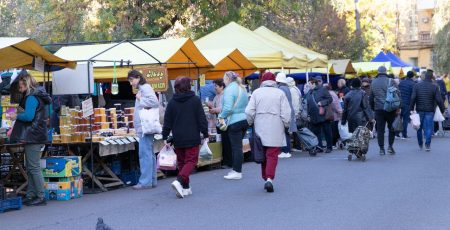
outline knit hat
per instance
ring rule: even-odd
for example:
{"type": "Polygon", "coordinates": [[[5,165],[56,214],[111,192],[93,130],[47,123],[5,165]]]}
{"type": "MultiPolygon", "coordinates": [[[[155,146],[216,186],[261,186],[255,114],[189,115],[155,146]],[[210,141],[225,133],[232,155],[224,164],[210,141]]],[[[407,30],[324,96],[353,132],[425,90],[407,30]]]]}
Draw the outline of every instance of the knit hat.
{"type": "Polygon", "coordinates": [[[295,86],[295,81],[292,77],[288,77],[286,81],[287,81],[288,86],[292,87],[295,86]]]}
{"type": "Polygon", "coordinates": [[[275,81],[276,79],[275,75],[271,72],[265,72],[261,78],[261,80],[260,78],[261,83],[265,81],[275,81]]]}
{"type": "Polygon", "coordinates": [[[387,71],[386,67],[382,66],[381,65],[378,69],[378,74],[386,74],[387,72],[387,71]]]}
{"type": "Polygon", "coordinates": [[[276,78],[276,82],[281,83],[287,84],[287,78],[285,73],[280,72],[280,73],[277,74],[276,78]]]}

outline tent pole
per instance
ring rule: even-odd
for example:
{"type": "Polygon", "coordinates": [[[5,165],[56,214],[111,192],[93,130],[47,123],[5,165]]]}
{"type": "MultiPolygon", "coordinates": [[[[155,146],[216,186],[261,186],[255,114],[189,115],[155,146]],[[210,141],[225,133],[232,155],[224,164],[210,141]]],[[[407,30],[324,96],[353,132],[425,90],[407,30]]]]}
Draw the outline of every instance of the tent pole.
{"type": "Polygon", "coordinates": [[[327,83],[330,84],[330,78],[329,73],[328,62],[327,64],[327,83]]]}
{"type": "Polygon", "coordinates": [[[310,82],[309,81],[309,78],[308,69],[306,69],[306,83],[310,82]]]}
{"type": "MultiPolygon", "coordinates": [[[[92,120],[92,115],[90,115],[89,118],[89,123],[90,129],[89,127],[90,137],[89,145],[90,143],[90,148],[89,152],[91,153],[90,157],[91,169],[91,173],[92,177],[91,181],[92,191],[95,191],[95,173],[94,158],[93,143],[93,139],[92,120]]],[[[88,99],[91,98],[91,94],[90,89],[91,86],[90,81],[91,76],[90,75],[90,66],[91,62],[90,59],[87,63],[87,67],[88,85],[88,99]]]]}

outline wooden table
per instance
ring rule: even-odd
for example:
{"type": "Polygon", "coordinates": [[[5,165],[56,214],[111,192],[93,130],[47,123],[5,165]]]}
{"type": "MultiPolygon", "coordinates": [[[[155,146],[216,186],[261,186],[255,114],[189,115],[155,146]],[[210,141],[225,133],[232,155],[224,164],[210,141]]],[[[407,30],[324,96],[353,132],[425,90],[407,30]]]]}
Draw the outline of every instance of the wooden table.
{"type": "MultiPolygon", "coordinates": [[[[120,178],[116,175],[113,172],[106,164],[103,159],[99,154],[100,152],[104,152],[102,144],[96,142],[92,143],[92,150],[90,147],[90,143],[82,142],[75,143],[55,143],[47,145],[49,146],[62,146],[67,148],[67,154],[70,155],[82,156],[83,171],[88,177],[92,179],[97,186],[103,191],[108,191],[108,188],[118,186],[123,186],[124,184],[120,178]],[[100,176],[95,176],[92,174],[102,170],[108,175],[100,176]],[[91,162],[91,154],[94,158],[94,165],[89,169],[85,166],[91,162]],[[87,154],[83,154],[84,151],[87,154]]],[[[130,143],[133,147],[129,146],[129,148],[123,148],[124,152],[134,149],[134,143],[130,143]]],[[[115,149],[113,152],[116,154],[123,153],[115,149]]],[[[107,148],[114,148],[112,145],[107,148]]],[[[116,147],[119,148],[119,146],[116,147]]]]}

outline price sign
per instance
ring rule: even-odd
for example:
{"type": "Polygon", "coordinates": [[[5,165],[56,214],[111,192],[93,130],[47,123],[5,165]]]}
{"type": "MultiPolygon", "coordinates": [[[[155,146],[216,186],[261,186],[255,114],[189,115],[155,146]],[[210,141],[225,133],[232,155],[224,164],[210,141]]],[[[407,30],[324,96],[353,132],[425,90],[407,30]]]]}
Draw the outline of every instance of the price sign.
{"type": "Polygon", "coordinates": [[[152,67],[137,69],[137,70],[143,74],[147,81],[152,87],[155,91],[156,92],[162,92],[167,91],[168,87],[168,75],[167,68],[163,66],[154,66],[156,67],[152,67]]]}

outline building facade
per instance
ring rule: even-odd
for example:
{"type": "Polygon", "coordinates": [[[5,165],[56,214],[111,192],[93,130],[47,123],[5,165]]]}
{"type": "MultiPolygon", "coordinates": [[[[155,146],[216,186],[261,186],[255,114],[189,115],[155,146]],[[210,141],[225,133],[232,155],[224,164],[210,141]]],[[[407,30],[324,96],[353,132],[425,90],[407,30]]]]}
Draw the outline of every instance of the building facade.
{"type": "Polygon", "coordinates": [[[434,10],[434,0],[411,0],[409,8],[405,13],[404,27],[405,27],[404,33],[399,38],[398,47],[401,59],[415,66],[422,68],[433,68],[432,60],[433,38],[432,34],[434,10]]]}

